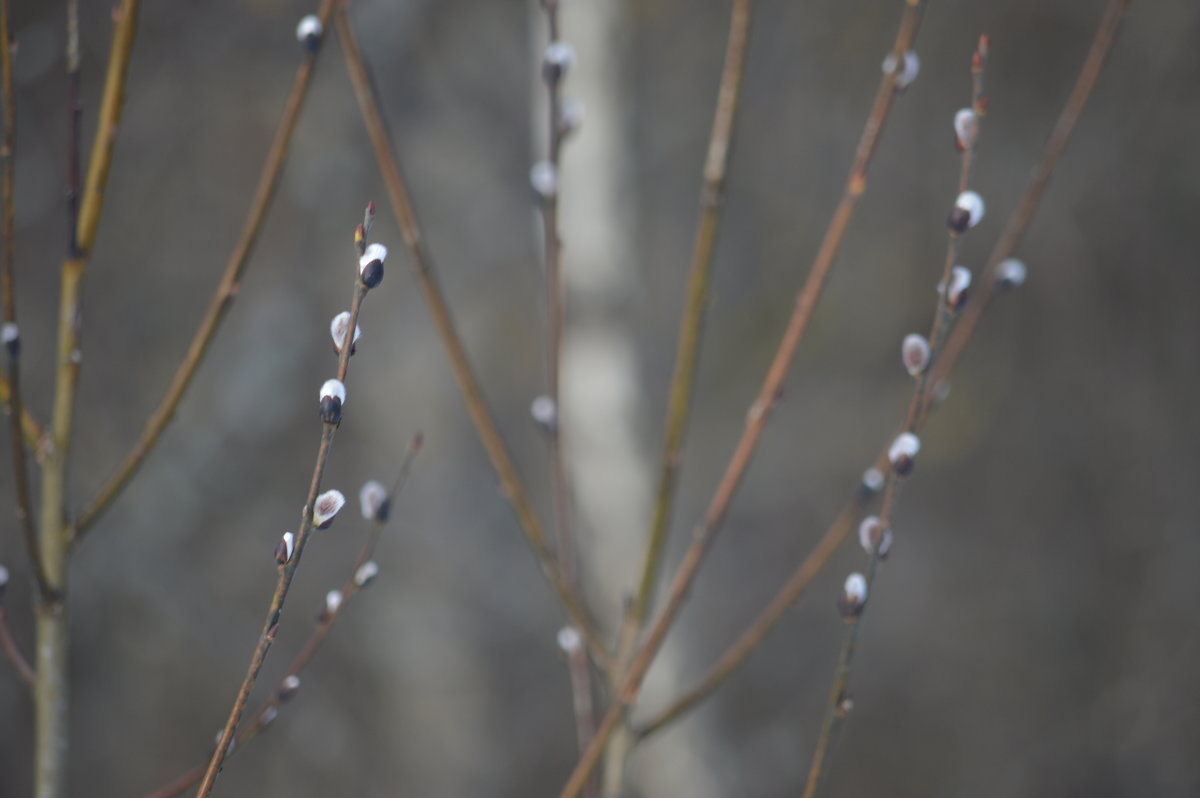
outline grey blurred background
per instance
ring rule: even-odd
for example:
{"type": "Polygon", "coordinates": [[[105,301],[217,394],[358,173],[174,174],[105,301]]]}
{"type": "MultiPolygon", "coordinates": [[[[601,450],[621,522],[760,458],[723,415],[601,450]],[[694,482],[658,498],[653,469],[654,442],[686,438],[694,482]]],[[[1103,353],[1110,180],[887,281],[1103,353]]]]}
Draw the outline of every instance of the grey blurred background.
{"type": "MultiPolygon", "coordinates": [[[[1137,3],[1020,254],[1031,278],[1020,292],[995,303],[929,430],[896,519],[897,545],[878,583],[852,680],[857,705],[831,761],[828,795],[859,796],[1194,796],[1200,794],[1199,555],[1194,493],[1200,475],[1200,7],[1188,0],[1137,3]]],[[[272,588],[274,542],[296,524],[318,438],[316,388],[331,372],[327,321],[348,300],[352,232],[367,199],[381,206],[375,239],[394,246],[385,281],[366,306],[350,399],[326,483],[350,494],[367,478],[391,479],[409,435],[423,429],[427,442],[379,551],[377,583],[350,607],[271,732],[231,761],[218,787],[223,795],[506,796],[556,795],[575,757],[567,678],[554,639],[562,617],[525,546],[474,435],[409,270],[334,41],[319,66],[276,202],[236,303],[165,440],[73,560],[72,794],[138,797],[205,755],[240,680],[272,588]]],[[[687,687],[758,611],[841,507],[861,472],[901,419],[910,385],[897,357],[901,337],[927,326],[957,176],[950,121],[970,95],[967,64],[978,33],[993,36],[977,186],[988,201],[989,216],[966,238],[965,264],[978,267],[1023,188],[1105,5],[1101,0],[932,1],[916,47],[923,61],[919,80],[896,103],[867,191],[787,391],[680,624],[671,636],[648,705],[687,687]]],[[[154,407],[194,331],[240,226],[297,59],[293,27],[316,3],[296,0],[145,3],[106,208],[86,287],[85,350],[71,496],[77,508],[98,488],[154,407]]],[[[545,518],[548,509],[546,449],[526,415],[542,385],[544,312],[527,168],[539,155],[530,129],[541,26],[525,0],[354,1],[353,14],[454,311],[498,419],[545,518]]],[[[868,0],[758,3],[675,532],[674,554],[700,514],[730,451],[837,197],[903,4],[868,0]]],[[[729,2],[570,0],[564,36],[586,38],[571,16],[601,5],[614,29],[568,81],[590,113],[579,140],[567,146],[568,280],[574,261],[620,262],[621,283],[599,305],[575,301],[576,316],[608,323],[633,356],[624,455],[648,468],[656,456],[729,2]],[[572,197],[599,186],[571,178],[572,156],[603,135],[614,158],[592,173],[622,210],[608,220],[570,217],[572,197]],[[619,102],[586,96],[589,80],[607,85],[619,102]],[[587,239],[589,224],[616,224],[619,235],[587,239]]],[[[635,754],[633,795],[791,796],[800,790],[834,667],[840,630],[833,602],[845,573],[864,566],[862,551],[848,544],[794,612],[712,702],[635,754]]],[[[59,3],[18,2],[17,254],[27,402],[47,417],[59,270],[65,229],[64,13],[59,3]]],[[[308,630],[325,591],[344,579],[364,534],[356,509],[320,535],[304,562],[264,679],[272,683],[308,630]]],[[[639,497],[605,496],[639,516],[642,524],[623,531],[589,523],[586,547],[607,552],[587,571],[597,614],[611,619],[648,516],[639,497]]],[[[7,664],[0,666],[0,797],[29,795],[31,703],[7,664]]],[[[85,133],[90,137],[108,47],[109,3],[83,3],[85,133]]],[[[15,574],[7,602],[18,639],[32,643],[26,558],[11,515],[0,526],[0,558],[15,574]]],[[[0,469],[0,496],[11,497],[11,468],[0,469]]]]}

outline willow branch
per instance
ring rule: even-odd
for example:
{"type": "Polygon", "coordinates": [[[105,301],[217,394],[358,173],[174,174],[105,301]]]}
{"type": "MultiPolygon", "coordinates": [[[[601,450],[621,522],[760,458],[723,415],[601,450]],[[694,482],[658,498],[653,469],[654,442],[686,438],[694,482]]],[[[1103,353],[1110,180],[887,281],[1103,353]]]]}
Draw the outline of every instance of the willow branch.
{"type": "Polygon", "coordinates": [[[997,270],[1002,262],[1013,254],[1026,233],[1060,159],[1080,118],[1110,51],[1121,23],[1130,6],[1130,0],[1109,0],[1080,72],[1045,146],[1024,193],[989,255],[975,299],[966,309],[947,342],[930,384],[933,389],[953,368],[995,294],[997,270]]]}
{"type": "MultiPolygon", "coordinates": [[[[331,609],[328,599],[310,634],[277,682],[270,697],[250,714],[251,721],[237,734],[235,744],[226,756],[226,760],[243,749],[244,745],[270,726],[283,703],[289,700],[295,691],[296,680],[321,647],[336,621],[342,617],[351,601],[374,577],[374,573],[363,570],[372,560],[378,542],[387,524],[389,512],[406,481],[414,459],[421,447],[421,435],[412,438],[395,483],[371,521],[371,528],[348,576],[338,592],[341,601],[331,609]]],[[[195,767],[156,790],[147,794],[144,798],[174,798],[199,783],[205,772],[204,764],[195,767]]]]}
{"type": "Polygon", "coordinates": [[[825,566],[860,519],[871,493],[860,490],[842,510],[838,517],[804,559],[796,570],[763,611],[719,658],[696,686],[670,704],[637,729],[639,739],[647,738],[669,725],[712,695],[763,641],[787,611],[794,605],[825,566]]]}
{"type": "Polygon", "coordinates": [[[66,600],[69,538],[64,527],[74,411],[79,376],[82,285],[112,153],[111,143],[120,120],[121,102],[136,29],[138,0],[124,0],[118,9],[96,132],[96,144],[89,167],[82,205],[77,204],[79,197],[79,81],[78,8],[76,0],[69,0],[67,7],[68,26],[67,49],[69,131],[68,254],[62,268],[53,407],[47,451],[43,458],[42,491],[39,523],[39,545],[46,582],[52,594],[38,603],[36,618],[36,684],[34,692],[35,736],[34,782],[37,798],[60,798],[66,791],[69,688],[69,627],[66,600]],[[90,220],[87,226],[80,225],[85,213],[90,220]]]}
{"type": "Polygon", "coordinates": [[[334,19],[346,64],[365,125],[405,244],[409,252],[420,288],[448,357],[449,363],[470,417],[543,574],[561,603],[570,621],[583,636],[594,661],[603,667],[610,659],[603,640],[582,602],[573,595],[563,579],[542,528],[489,409],[437,279],[432,261],[425,247],[408,188],[400,170],[372,82],[345,10],[339,7],[334,19]]]}
{"type": "MultiPolygon", "coordinates": [[[[880,562],[885,554],[883,536],[889,533],[881,531],[881,540],[870,548],[864,601],[846,619],[846,627],[826,710],[803,794],[804,798],[814,798],[824,779],[824,765],[838,732],[848,713],[850,704],[847,692],[855,651],[867,602],[871,597],[880,562]]],[[[928,338],[929,360],[917,375],[900,433],[918,434],[923,420],[923,410],[928,381],[944,345],[944,340],[957,316],[957,300],[951,293],[951,274],[961,246],[961,232],[951,223],[948,230],[947,253],[941,276],[942,291],[936,304],[928,338]]],[[[902,478],[900,470],[892,466],[887,472],[878,524],[879,530],[889,530],[902,478]]],[[[982,117],[977,115],[974,129],[966,142],[958,140],[962,149],[958,187],[960,193],[968,189],[982,117]]],[[[987,53],[987,38],[983,36],[972,60],[972,110],[983,108],[983,74],[987,53]]]]}
{"type": "MultiPolygon", "coordinates": [[[[247,705],[249,697],[275,638],[282,611],[291,585],[307,544],[315,527],[313,514],[325,469],[340,419],[323,416],[322,432],[299,530],[295,538],[294,553],[281,564],[276,587],[246,673],[200,784],[196,798],[203,798],[211,793],[234,738],[238,725],[247,705]]],[[[359,276],[355,281],[347,327],[346,340],[340,345],[336,379],[344,383],[352,350],[350,343],[354,331],[357,327],[363,300],[370,289],[359,276]]]]}
{"type": "Polygon", "coordinates": [[[732,147],[732,136],[739,102],[753,0],[734,0],[716,106],[704,167],[698,220],[687,281],[684,309],[680,324],[675,362],[669,397],[657,494],[637,591],[628,613],[619,648],[626,657],[636,643],[647,617],[665,547],[692,401],[698,357],[708,303],[711,272],[723,202],[723,193],[732,147]]]}
{"type": "Polygon", "coordinates": [[[866,186],[866,173],[879,141],[896,92],[896,74],[919,28],[923,6],[921,0],[908,0],[892,52],[896,62],[896,69],[884,74],[870,115],[859,142],[843,197],[826,232],[807,280],[797,297],[796,305],[757,398],[749,412],[743,433],[712,498],[703,520],[693,531],[693,540],[671,582],[666,603],[654,621],[591,745],[578,764],[560,794],[560,798],[575,798],[599,759],[618,722],[639,693],[643,679],[686,598],[696,575],[726,514],[779,395],[792,359],[806,329],[858,201],[866,186]]]}
{"type": "Polygon", "coordinates": [[[20,650],[8,624],[6,611],[2,603],[0,603],[0,647],[13,665],[23,682],[31,689],[35,688],[36,682],[36,675],[28,660],[20,650]]]}
{"type": "Polygon", "coordinates": [[[3,100],[3,145],[0,153],[3,211],[3,250],[0,254],[0,291],[3,307],[3,336],[6,353],[7,393],[5,400],[9,426],[10,450],[13,467],[16,517],[24,537],[37,587],[42,600],[50,600],[53,592],[46,575],[33,510],[33,503],[22,422],[26,415],[20,387],[20,355],[21,345],[16,313],[14,264],[15,260],[14,241],[14,183],[16,132],[16,112],[9,21],[10,12],[8,0],[0,0],[0,66],[3,100]]]}
{"type": "MultiPolygon", "coordinates": [[[[229,259],[207,310],[163,397],[147,421],[135,444],[97,493],[74,519],[72,533],[74,540],[81,538],[126,486],[156,445],[175,414],[226,314],[231,307],[276,190],[311,79],[319,51],[311,48],[297,69],[280,121],[268,151],[255,193],[240,236],[229,259]]],[[[319,12],[322,22],[327,25],[335,0],[323,0],[319,12]]],[[[84,210],[81,216],[81,232],[87,217],[89,191],[85,198],[84,210]]]]}

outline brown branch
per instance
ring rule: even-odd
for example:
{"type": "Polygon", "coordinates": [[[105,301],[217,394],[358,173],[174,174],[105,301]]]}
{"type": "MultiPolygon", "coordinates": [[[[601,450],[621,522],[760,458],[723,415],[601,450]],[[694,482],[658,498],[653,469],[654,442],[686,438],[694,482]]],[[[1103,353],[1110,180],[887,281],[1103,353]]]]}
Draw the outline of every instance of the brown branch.
{"type": "Polygon", "coordinates": [[[743,633],[718,659],[698,684],[637,729],[639,740],[648,737],[675,721],[714,693],[762,642],[787,611],[799,600],[813,580],[825,566],[859,520],[871,493],[860,490],[843,509],[837,518],[805,558],[797,569],[764,610],[743,633]]]}
{"type": "MultiPolygon", "coordinates": [[[[23,682],[32,690],[36,684],[36,674],[28,660],[21,652],[8,624],[6,611],[2,603],[0,603],[0,646],[14,666],[23,682]]],[[[4,590],[1,585],[0,590],[4,590]]]]}
{"type": "Polygon", "coordinates": [[[0,155],[2,166],[3,235],[3,251],[0,255],[0,291],[3,307],[3,335],[6,354],[6,411],[8,416],[11,460],[13,465],[16,516],[24,537],[39,595],[43,601],[52,600],[53,592],[46,575],[36,526],[22,423],[26,416],[20,385],[20,341],[15,298],[14,195],[16,131],[16,105],[9,24],[10,10],[8,0],[0,0],[0,68],[3,98],[3,145],[0,155]]]}
{"type": "Polygon", "coordinates": [[[896,76],[919,28],[923,6],[921,0],[908,0],[892,51],[897,67],[884,75],[858,146],[844,193],[819,249],[808,279],[798,295],[796,305],[757,398],[749,412],[743,434],[712,498],[703,520],[693,531],[693,540],[673,578],[665,605],[652,625],[646,640],[636,654],[592,743],[563,788],[559,798],[575,798],[597,762],[618,722],[639,693],[642,681],[686,598],[696,575],[736,492],[778,397],[793,356],[804,334],[858,201],[866,186],[866,173],[881,136],[896,90],[896,76]]]}
{"type": "MultiPolygon", "coordinates": [[[[304,101],[307,95],[320,47],[310,48],[298,68],[279,123],[267,154],[255,193],[240,235],[205,314],[163,397],[147,421],[135,444],[95,496],[74,519],[72,533],[74,541],[80,539],[128,484],[169,425],[220,325],[232,305],[269,207],[272,202],[304,101]]],[[[328,23],[335,0],[323,0],[318,15],[324,25],[328,23]]],[[[85,194],[84,208],[80,221],[82,241],[88,220],[88,200],[92,195],[90,191],[85,194]]]]}
{"type": "MultiPolygon", "coordinates": [[[[547,91],[548,161],[554,176],[554,190],[538,196],[542,219],[546,275],[547,337],[547,393],[555,412],[555,423],[547,426],[550,467],[550,483],[556,541],[557,567],[565,588],[577,602],[582,603],[572,526],[572,483],[564,452],[561,416],[561,368],[563,343],[566,324],[566,290],[563,272],[563,249],[560,226],[559,203],[561,152],[566,132],[562,123],[562,84],[569,66],[552,64],[547,57],[540,65],[547,91]]],[[[580,752],[589,744],[595,728],[595,706],[591,667],[585,646],[572,644],[564,648],[571,690],[577,741],[580,752]]],[[[560,8],[558,2],[542,3],[548,26],[551,48],[560,45],[560,8]]],[[[573,629],[559,634],[569,638],[582,639],[573,629]]],[[[589,796],[595,793],[594,781],[584,793],[589,796]]]]}
{"type": "Polygon", "coordinates": [[[424,245],[407,186],[398,165],[371,79],[344,9],[339,8],[334,19],[348,70],[372,146],[405,244],[410,254],[421,290],[432,317],[438,335],[445,347],[451,368],[472,421],[544,576],[562,604],[570,621],[584,638],[593,659],[599,666],[606,666],[609,658],[603,639],[582,602],[576,599],[564,581],[539,521],[488,407],[438,282],[432,261],[424,245]]]}
{"type": "MultiPolygon", "coordinates": [[[[294,542],[294,553],[281,564],[277,583],[251,660],[213,754],[204,773],[196,798],[203,798],[211,793],[234,738],[239,723],[259,674],[275,638],[280,618],[291,584],[315,525],[313,513],[331,448],[340,420],[340,409],[336,417],[324,416],[320,442],[299,529],[294,542]]],[[[356,277],[345,341],[340,345],[336,379],[344,383],[352,350],[352,335],[357,326],[363,301],[369,289],[361,277],[356,277]]]]}
{"type": "Polygon", "coordinates": [[[689,417],[704,319],[707,311],[711,272],[723,201],[723,193],[732,147],[733,130],[739,101],[753,2],[749,0],[734,0],[716,106],[704,167],[697,229],[694,241],[668,404],[657,494],[637,591],[626,618],[618,649],[625,657],[632,651],[646,621],[664,551],[689,417]]]}
{"type": "MultiPolygon", "coordinates": [[[[252,721],[238,733],[234,747],[227,755],[227,759],[242,749],[247,742],[269,727],[283,702],[287,701],[294,689],[289,687],[290,680],[298,677],[320,648],[337,620],[343,615],[350,602],[374,578],[363,570],[372,559],[379,539],[387,524],[389,511],[406,481],[414,459],[421,447],[421,436],[417,435],[411,440],[397,478],[380,509],[371,520],[371,528],[348,577],[340,589],[341,603],[331,611],[327,602],[308,638],[280,677],[270,698],[264,701],[251,715],[252,721]]],[[[174,798],[199,783],[205,772],[205,765],[198,765],[157,790],[147,794],[144,798],[174,798]]]]}
{"type": "Polygon", "coordinates": [[[973,301],[965,310],[953,333],[949,337],[930,383],[931,390],[951,371],[974,332],[995,291],[997,270],[1002,262],[1013,254],[1027,231],[1057,165],[1090,97],[1101,70],[1109,54],[1117,32],[1129,6],[1129,0],[1110,0],[1104,12],[1077,79],[1049,137],[1024,193],[989,255],[973,301]]]}

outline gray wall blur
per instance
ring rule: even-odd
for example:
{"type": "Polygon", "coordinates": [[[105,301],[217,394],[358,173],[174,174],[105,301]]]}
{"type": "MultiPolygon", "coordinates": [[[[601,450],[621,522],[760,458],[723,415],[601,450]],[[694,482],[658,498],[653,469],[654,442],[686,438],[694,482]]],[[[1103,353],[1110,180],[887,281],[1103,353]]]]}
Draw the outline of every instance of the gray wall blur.
{"type": "MultiPolygon", "coordinates": [[[[927,434],[921,462],[898,507],[897,540],[866,622],[852,685],[858,703],[830,764],[829,796],[1193,796],[1200,793],[1195,484],[1200,480],[1198,245],[1200,7],[1189,0],[1136,3],[1021,254],[1031,269],[1026,288],[995,303],[927,434]]],[[[280,190],[237,302],[161,447],[78,553],[73,566],[72,794],[137,797],[191,766],[207,751],[241,677],[273,584],[272,546],[297,520],[318,438],[316,387],[331,373],[327,321],[348,299],[352,230],[368,198],[381,206],[375,238],[394,247],[385,282],[370,299],[327,483],[351,494],[367,478],[391,479],[409,435],[423,429],[427,444],[378,553],[382,577],[350,607],[272,731],[230,762],[218,790],[228,796],[523,796],[556,794],[575,757],[566,673],[554,644],[562,618],[534,565],[473,433],[408,268],[335,42],[322,58],[280,190]]],[[[805,554],[900,419],[910,386],[897,357],[901,336],[928,325],[957,170],[950,120],[969,95],[968,58],[979,32],[992,34],[987,117],[976,180],[990,213],[965,242],[964,263],[978,267],[1018,196],[1073,79],[1104,4],[1099,0],[934,0],[917,44],[922,75],[896,106],[853,228],[767,437],[669,647],[681,680],[699,676],[805,554]]],[[[315,1],[146,2],[105,213],[86,288],[85,350],[72,495],[79,507],[133,441],[192,335],[235,239],[298,56],[293,24],[315,1]]],[[[542,290],[529,188],[532,26],[528,2],[354,0],[351,13],[374,70],[441,276],[506,437],[542,509],[548,511],[546,454],[526,410],[543,383],[542,290]]],[[[723,467],[839,192],[902,2],[765,2],[758,5],[673,549],[677,556],[723,467]]],[[[724,42],[728,2],[627,2],[626,96],[638,280],[623,311],[639,342],[645,456],[657,452],[702,162],[724,42]]],[[[812,751],[841,633],[832,602],[847,571],[863,567],[862,551],[848,544],[806,598],[716,699],[686,721],[705,731],[687,738],[713,796],[796,795],[812,751]]],[[[18,283],[29,405],[47,417],[64,216],[65,140],[62,4],[21,2],[13,12],[19,46],[18,283]]],[[[310,547],[264,679],[272,682],[306,632],[326,590],[342,581],[362,538],[355,508],[310,547]]],[[[29,795],[31,704],[7,663],[0,667],[0,796],[29,795]]],[[[83,3],[85,134],[90,138],[108,45],[109,3],[83,3]]],[[[6,513],[0,558],[15,574],[7,602],[19,640],[32,644],[26,555],[6,513]]],[[[635,768],[671,774],[673,730],[638,752],[635,768]]],[[[6,505],[13,486],[6,458],[0,484],[6,505]]]]}

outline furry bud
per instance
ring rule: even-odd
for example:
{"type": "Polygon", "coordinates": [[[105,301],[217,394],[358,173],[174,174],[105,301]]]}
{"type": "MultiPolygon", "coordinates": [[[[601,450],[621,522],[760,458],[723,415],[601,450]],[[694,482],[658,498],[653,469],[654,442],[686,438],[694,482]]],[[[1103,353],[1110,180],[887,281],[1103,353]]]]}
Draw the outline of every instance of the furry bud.
{"type": "Polygon", "coordinates": [[[340,380],[330,379],[323,384],[320,393],[320,407],[322,422],[329,424],[340,424],[342,408],[346,398],[345,386],[340,380]]]}
{"type": "Polygon", "coordinates": [[[839,611],[845,620],[850,620],[860,615],[866,600],[868,588],[865,577],[860,573],[851,574],[845,581],[843,593],[838,602],[839,611]]]}
{"type": "Polygon", "coordinates": [[[1007,290],[1015,289],[1024,283],[1027,272],[1025,264],[1021,260],[1014,258],[1009,258],[998,264],[996,275],[996,283],[999,288],[1007,290]]]}
{"type": "Polygon", "coordinates": [[[5,322],[3,326],[0,336],[9,356],[14,359],[18,357],[20,353],[20,337],[18,325],[14,322],[5,322]]]}
{"type": "Polygon", "coordinates": [[[561,137],[565,137],[577,131],[582,125],[584,109],[582,103],[572,98],[564,98],[561,103],[558,121],[558,133],[561,137]]]}
{"type": "Polygon", "coordinates": [[[947,222],[953,232],[960,234],[977,225],[984,215],[985,205],[980,195],[973,191],[965,191],[959,194],[947,222]]]}
{"type": "Polygon", "coordinates": [[[945,294],[945,300],[948,307],[955,312],[960,311],[967,301],[969,288],[972,281],[971,271],[962,266],[955,266],[951,273],[949,284],[945,294]]]}
{"type": "Polygon", "coordinates": [[[356,586],[361,589],[366,587],[375,579],[379,572],[379,567],[375,561],[369,560],[359,567],[354,574],[354,581],[356,586]]]}
{"type": "MultiPolygon", "coordinates": [[[[350,319],[350,312],[344,311],[334,316],[331,322],[330,330],[335,352],[340,353],[345,341],[350,319]]],[[[352,356],[355,352],[356,344],[362,333],[361,327],[356,324],[350,346],[352,356]]]]}
{"type": "Polygon", "coordinates": [[[570,626],[565,626],[558,631],[557,638],[557,642],[560,649],[567,654],[572,654],[581,650],[583,644],[582,637],[576,628],[570,626]]]}
{"type": "Polygon", "coordinates": [[[326,593],[324,610],[326,615],[333,615],[337,613],[343,601],[343,595],[340,590],[333,589],[326,593]]]}
{"type": "Polygon", "coordinates": [[[891,546],[893,537],[891,529],[884,527],[880,518],[873,515],[864,518],[859,527],[859,538],[860,544],[868,555],[878,555],[881,559],[886,558],[891,546]]]}
{"type": "Polygon", "coordinates": [[[345,497],[339,490],[329,490],[318,496],[314,504],[312,513],[314,526],[319,529],[325,529],[329,527],[337,514],[345,503],[345,497]]]}
{"type": "Polygon", "coordinates": [[[537,425],[548,434],[556,434],[558,422],[556,403],[550,396],[543,394],[534,398],[530,406],[530,414],[537,425]]]}
{"type": "Polygon", "coordinates": [[[888,457],[894,472],[900,476],[907,476],[913,469],[916,456],[920,449],[920,440],[916,435],[910,432],[904,432],[897,437],[889,449],[888,457]]]}
{"type": "Polygon", "coordinates": [[[540,201],[548,202],[557,196],[557,169],[550,161],[539,161],[532,165],[530,172],[530,181],[534,191],[540,201]]]}
{"type": "Polygon", "coordinates": [[[361,511],[364,519],[371,521],[386,521],[389,513],[387,490],[380,482],[372,480],[365,483],[360,490],[359,498],[361,511]]]}
{"type": "Polygon", "coordinates": [[[280,702],[285,702],[292,698],[296,692],[300,688],[301,682],[299,676],[295,674],[288,674],[281,682],[277,692],[277,697],[280,702]]]}
{"type": "Polygon", "coordinates": [[[870,494],[878,493],[884,487],[885,481],[884,475],[879,469],[872,466],[863,473],[861,481],[862,488],[870,494]]]}
{"type": "Polygon", "coordinates": [[[367,246],[359,262],[360,277],[366,288],[370,289],[379,285],[383,278],[384,270],[384,262],[387,256],[387,248],[380,244],[372,244],[367,246]]]}
{"type": "Polygon", "coordinates": [[[907,88],[918,76],[920,68],[920,60],[915,52],[908,51],[903,54],[903,62],[897,71],[897,61],[894,53],[889,53],[882,62],[882,71],[886,74],[895,74],[895,89],[900,90],[907,88]]]}
{"type": "Polygon", "coordinates": [[[916,333],[905,336],[902,345],[902,361],[909,374],[914,377],[918,377],[925,372],[930,362],[931,352],[929,344],[925,337],[916,333]]]}
{"type": "Polygon", "coordinates": [[[570,69],[573,65],[575,60],[575,53],[572,47],[568,43],[560,41],[554,41],[547,46],[543,58],[542,71],[544,79],[551,84],[560,80],[570,69]]]}
{"type": "Polygon", "coordinates": [[[278,717],[278,708],[274,705],[267,705],[259,716],[258,725],[260,729],[264,729],[270,725],[278,717]]]}
{"type": "Polygon", "coordinates": [[[977,140],[979,131],[978,117],[972,109],[964,108],[956,112],[953,123],[956,136],[956,145],[960,152],[973,149],[977,140]]]}
{"type": "Polygon", "coordinates": [[[323,25],[320,19],[315,15],[310,14],[303,17],[297,25],[295,33],[297,39],[310,53],[314,53],[318,50],[323,34],[323,25]]]}
{"type": "Polygon", "coordinates": [[[283,534],[275,550],[275,559],[278,564],[282,566],[289,562],[292,558],[295,548],[295,535],[290,531],[283,534]]]}

